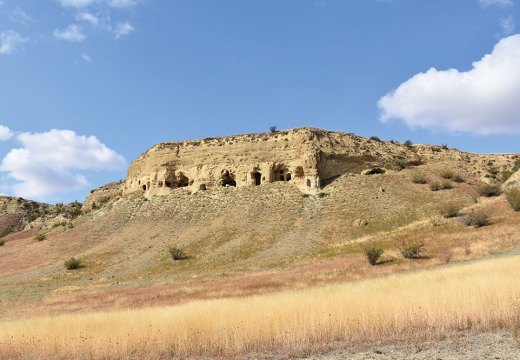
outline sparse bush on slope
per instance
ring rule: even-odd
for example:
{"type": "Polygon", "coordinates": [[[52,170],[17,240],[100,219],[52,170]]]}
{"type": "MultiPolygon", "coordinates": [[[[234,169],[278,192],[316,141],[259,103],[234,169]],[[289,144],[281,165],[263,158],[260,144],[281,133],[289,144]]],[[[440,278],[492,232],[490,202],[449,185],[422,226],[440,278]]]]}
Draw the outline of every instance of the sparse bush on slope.
{"type": "Polygon", "coordinates": [[[80,260],[73,257],[69,259],[64,261],[64,265],[67,270],[72,270],[79,269],[81,266],[81,260],[80,260]]]}
{"type": "Polygon", "coordinates": [[[480,195],[486,197],[490,197],[497,196],[501,194],[501,189],[499,184],[484,184],[479,187],[478,191],[480,195]]]}
{"type": "Polygon", "coordinates": [[[442,205],[439,210],[440,215],[444,217],[445,218],[449,218],[456,217],[458,214],[461,208],[459,205],[452,203],[449,203],[442,205]]]}
{"type": "Polygon", "coordinates": [[[378,245],[374,244],[367,244],[363,249],[365,255],[370,265],[376,265],[379,261],[380,257],[382,256],[384,252],[383,248],[378,245]]]}
{"type": "Polygon", "coordinates": [[[188,256],[184,250],[180,248],[172,246],[168,250],[171,257],[174,261],[187,259],[188,257],[188,256]]]}
{"type": "Polygon", "coordinates": [[[482,227],[490,224],[489,217],[486,212],[485,212],[481,210],[476,210],[478,211],[473,211],[468,214],[465,215],[462,219],[462,223],[467,226],[472,226],[476,228],[482,227]]]}
{"type": "Polygon", "coordinates": [[[410,259],[415,259],[420,257],[424,249],[424,243],[423,243],[419,241],[414,240],[410,241],[404,241],[399,245],[398,249],[405,258],[410,259]]]}
{"type": "Polygon", "coordinates": [[[506,198],[512,209],[516,211],[520,211],[520,189],[518,188],[512,188],[505,193],[506,198]]]}
{"type": "Polygon", "coordinates": [[[427,184],[428,182],[427,178],[422,174],[414,174],[411,179],[413,183],[418,184],[427,184]]]}

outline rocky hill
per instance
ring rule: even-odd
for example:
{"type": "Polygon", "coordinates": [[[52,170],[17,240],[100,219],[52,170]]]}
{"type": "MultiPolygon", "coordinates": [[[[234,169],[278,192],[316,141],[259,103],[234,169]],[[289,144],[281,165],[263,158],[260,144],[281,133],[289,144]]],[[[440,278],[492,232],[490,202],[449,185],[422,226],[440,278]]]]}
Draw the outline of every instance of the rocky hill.
{"type": "MultiPolygon", "coordinates": [[[[138,306],[145,304],[172,303],[200,298],[242,295],[368,277],[478,258],[517,247],[520,216],[509,207],[503,196],[482,197],[478,190],[484,182],[504,183],[516,169],[519,157],[515,154],[472,154],[441,146],[404,144],[364,138],[355,135],[309,128],[156,145],[132,163],[125,182],[109,184],[90,193],[78,217],[78,204],[59,206],[17,204],[17,199],[5,199],[9,203],[2,218],[18,213],[13,230],[25,230],[5,237],[6,243],[0,249],[0,304],[18,301],[17,311],[21,313],[138,306]],[[404,261],[396,247],[404,240],[420,240],[425,246],[424,258],[419,261],[404,261]],[[386,249],[383,266],[369,267],[361,249],[368,243],[378,243],[386,249]],[[489,216],[490,224],[479,229],[464,225],[462,219],[474,211],[483,211],[489,216]],[[71,257],[80,258],[84,266],[75,272],[66,271],[62,261],[71,257]],[[439,216],[447,203],[457,207],[457,216],[447,218],[439,216]],[[174,262],[169,253],[171,247],[184,251],[186,259],[174,262]],[[46,235],[44,242],[33,239],[38,232],[46,235]],[[27,217],[30,213],[43,215],[37,218],[27,217]]],[[[0,317],[14,316],[15,311],[3,305],[0,317]]]]}

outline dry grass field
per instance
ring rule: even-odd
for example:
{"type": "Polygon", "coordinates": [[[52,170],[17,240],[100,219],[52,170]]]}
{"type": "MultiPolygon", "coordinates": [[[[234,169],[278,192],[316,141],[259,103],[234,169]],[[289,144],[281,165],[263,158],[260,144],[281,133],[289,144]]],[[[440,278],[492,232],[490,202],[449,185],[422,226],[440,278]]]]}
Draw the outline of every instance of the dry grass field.
{"type": "Polygon", "coordinates": [[[509,331],[518,319],[520,291],[516,277],[519,257],[499,257],[519,247],[520,213],[513,211],[503,196],[481,197],[477,192],[486,169],[455,156],[379,175],[343,175],[324,187],[321,194],[305,195],[289,183],[275,183],[257,187],[227,188],[195,193],[178,189],[168,196],[119,196],[71,221],[71,225],[38,227],[6,236],[0,251],[0,358],[129,359],[199,356],[241,357],[245,354],[297,355],[375,342],[379,339],[390,342],[431,339],[462,331],[494,331],[500,328],[509,331]],[[430,182],[441,181],[444,169],[452,169],[464,182],[451,181],[451,188],[433,192],[427,184],[413,183],[414,176],[421,172],[430,182]],[[405,259],[397,248],[405,241],[420,241],[425,248],[417,259],[405,259]],[[484,211],[489,217],[489,225],[478,228],[462,224],[462,219],[473,211],[484,211]],[[382,247],[385,251],[377,266],[370,266],[362,250],[368,242],[382,247]],[[167,251],[170,246],[182,248],[189,258],[174,262],[167,251]],[[439,215],[445,204],[455,204],[459,215],[445,219],[439,215]],[[81,259],[83,267],[69,272],[63,262],[72,256],[81,259]],[[47,235],[43,241],[34,240],[39,232],[47,235]]]}
{"type": "Polygon", "coordinates": [[[74,314],[13,320],[0,323],[0,358],[60,358],[64,359],[105,358],[129,359],[213,356],[238,356],[248,353],[275,353],[296,354],[318,348],[323,349],[336,343],[348,345],[375,342],[379,339],[415,341],[438,338],[450,333],[464,330],[479,331],[514,328],[520,319],[520,283],[518,279],[520,256],[505,256],[442,268],[355,282],[350,282],[323,287],[243,298],[233,298],[192,302],[178,306],[145,308],[121,311],[74,314]]]}

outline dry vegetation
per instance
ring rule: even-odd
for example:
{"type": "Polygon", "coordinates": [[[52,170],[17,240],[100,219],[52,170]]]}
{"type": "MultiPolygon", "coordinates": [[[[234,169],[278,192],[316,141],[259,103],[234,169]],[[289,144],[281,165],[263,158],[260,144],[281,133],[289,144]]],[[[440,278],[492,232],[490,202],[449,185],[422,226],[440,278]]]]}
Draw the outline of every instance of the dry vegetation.
{"type": "Polygon", "coordinates": [[[508,328],[518,316],[518,256],[461,265],[457,264],[519,248],[520,213],[512,210],[505,196],[479,197],[483,166],[464,154],[445,150],[447,161],[427,160],[399,171],[368,176],[347,174],[331,181],[319,195],[303,194],[290,183],[276,183],[247,188],[226,188],[195,193],[179,189],[166,196],[116,196],[92,205],[84,215],[64,223],[7,235],[0,256],[0,357],[99,358],[150,358],[192,355],[225,356],[256,352],[293,354],[306,350],[327,349],[332,343],[347,346],[371,341],[381,337],[392,340],[439,336],[448,331],[508,328]],[[463,225],[470,214],[485,213],[487,226],[477,227],[463,225]],[[370,266],[366,256],[367,244],[372,245],[379,256],[370,266]],[[82,259],[75,271],[66,270],[65,259],[82,259]],[[408,244],[420,245],[409,258],[401,250],[408,244]],[[439,184],[441,191],[430,191],[430,184],[439,184]],[[45,241],[34,241],[37,234],[45,234],[45,241]],[[450,263],[446,269],[424,270],[450,263]]]}
{"type": "Polygon", "coordinates": [[[325,287],[238,299],[225,299],[195,302],[177,306],[120,311],[57,316],[0,322],[0,358],[27,358],[45,356],[52,358],[159,358],[197,356],[226,356],[261,352],[294,353],[337,342],[348,344],[372,342],[382,337],[389,339],[416,339],[441,336],[451,331],[476,330],[511,329],[520,316],[520,283],[517,278],[520,268],[520,256],[510,256],[439,269],[325,287]]]}

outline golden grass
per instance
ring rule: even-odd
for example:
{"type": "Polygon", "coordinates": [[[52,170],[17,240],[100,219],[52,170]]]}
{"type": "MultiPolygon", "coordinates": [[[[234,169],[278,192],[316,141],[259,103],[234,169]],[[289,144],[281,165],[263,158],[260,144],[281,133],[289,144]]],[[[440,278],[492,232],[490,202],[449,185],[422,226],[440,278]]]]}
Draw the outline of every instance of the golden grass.
{"type": "Polygon", "coordinates": [[[229,356],[253,352],[294,352],[336,342],[350,344],[381,339],[413,338],[419,333],[437,336],[451,331],[466,330],[485,330],[511,327],[520,316],[520,256],[510,256],[443,268],[325,287],[244,298],[201,301],[176,306],[34,318],[0,322],[0,358],[163,358],[207,355],[212,356],[229,356]]]}

